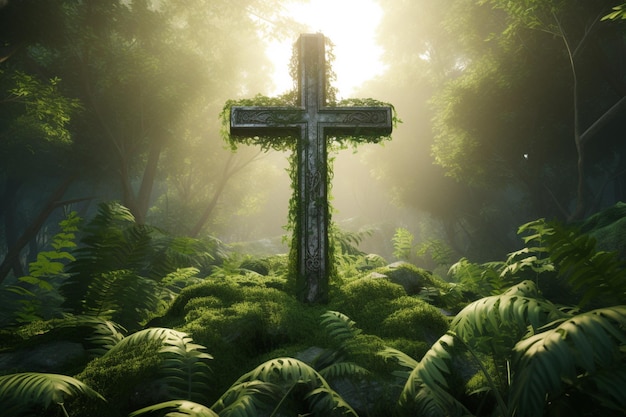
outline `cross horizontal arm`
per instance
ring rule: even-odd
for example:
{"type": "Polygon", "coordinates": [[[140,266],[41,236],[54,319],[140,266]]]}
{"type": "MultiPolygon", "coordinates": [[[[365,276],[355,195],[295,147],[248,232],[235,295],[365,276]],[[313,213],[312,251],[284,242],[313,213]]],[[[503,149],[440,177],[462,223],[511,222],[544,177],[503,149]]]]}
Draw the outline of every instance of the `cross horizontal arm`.
{"type": "Polygon", "coordinates": [[[272,107],[250,106],[231,107],[230,128],[231,134],[237,136],[265,136],[282,135],[292,132],[297,132],[301,125],[306,122],[305,117],[305,109],[297,107],[272,107]]]}
{"type": "Polygon", "coordinates": [[[339,107],[335,108],[321,108],[318,115],[318,121],[324,128],[325,135],[356,136],[383,136],[390,135],[392,131],[392,112],[390,107],[339,107]]]}

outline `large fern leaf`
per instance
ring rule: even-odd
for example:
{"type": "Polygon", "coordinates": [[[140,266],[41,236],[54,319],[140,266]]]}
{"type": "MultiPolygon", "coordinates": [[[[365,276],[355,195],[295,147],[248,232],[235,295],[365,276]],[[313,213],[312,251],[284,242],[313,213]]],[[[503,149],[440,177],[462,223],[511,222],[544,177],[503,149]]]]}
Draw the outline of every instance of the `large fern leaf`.
{"type": "Polygon", "coordinates": [[[207,348],[201,345],[193,343],[193,339],[185,333],[168,328],[148,328],[133,334],[123,339],[107,352],[107,355],[113,355],[124,349],[131,349],[135,346],[156,342],[162,345],[159,351],[163,358],[160,368],[160,372],[163,376],[162,380],[168,387],[169,392],[180,399],[200,401],[204,398],[209,387],[208,375],[210,371],[207,361],[214,357],[203,351],[207,348]]]}
{"type": "Polygon", "coordinates": [[[164,360],[161,366],[161,373],[165,376],[161,379],[166,383],[169,388],[169,392],[176,397],[196,401],[201,401],[206,397],[206,393],[209,389],[209,377],[210,369],[207,362],[214,357],[202,351],[207,349],[201,345],[193,343],[192,338],[183,333],[177,332],[169,332],[163,342],[164,346],[158,351],[164,356],[164,360]]]}
{"type": "MultiPolygon", "coordinates": [[[[239,390],[239,385],[254,381],[259,381],[280,388],[282,399],[275,405],[275,409],[279,408],[285,399],[293,395],[293,390],[297,387],[301,396],[298,402],[306,405],[309,411],[317,415],[351,415],[357,417],[356,413],[348,403],[330,387],[323,377],[313,368],[305,363],[296,359],[284,357],[271,360],[264,363],[241,377],[222,398],[231,396],[231,389],[239,390]]],[[[221,399],[212,408],[222,415],[220,408],[239,408],[243,405],[238,405],[233,402],[227,403],[221,399]]],[[[252,398],[248,395],[234,397],[237,401],[246,405],[251,402],[256,402],[254,393],[252,398]]]]}
{"type": "Polygon", "coordinates": [[[217,413],[205,406],[191,401],[181,400],[172,400],[140,409],[129,414],[129,417],[135,417],[156,415],[166,417],[183,417],[187,416],[192,417],[219,417],[217,413]]]}
{"type": "Polygon", "coordinates": [[[355,363],[351,362],[338,362],[330,365],[318,371],[324,379],[329,380],[334,378],[351,377],[359,376],[364,377],[369,375],[370,373],[367,369],[355,363]]]}
{"type": "MultiPolygon", "coordinates": [[[[514,376],[511,388],[510,404],[517,409],[517,415],[522,417],[541,415],[547,394],[560,392],[565,386],[579,383],[580,379],[591,378],[603,369],[618,368],[623,359],[620,347],[626,345],[626,306],[617,306],[590,311],[559,322],[556,326],[519,342],[515,347],[514,369],[518,370],[514,376]]],[[[621,389],[611,400],[626,411],[626,395],[621,389]]],[[[605,387],[611,385],[611,373],[602,373],[602,379],[598,379],[605,387]]],[[[617,373],[612,382],[618,384],[624,373],[617,373]]]]}
{"type": "Polygon", "coordinates": [[[357,335],[361,333],[361,330],[356,327],[356,323],[347,316],[337,311],[328,311],[321,315],[322,319],[321,323],[325,328],[325,329],[330,336],[341,345],[347,341],[352,339],[357,335]]]}
{"type": "Polygon", "coordinates": [[[454,345],[454,337],[449,333],[439,338],[414,369],[409,376],[400,397],[401,406],[409,407],[419,415],[426,415],[436,417],[459,416],[472,415],[469,411],[456,399],[448,392],[448,378],[451,373],[452,356],[450,352],[454,345]]]}
{"type": "Polygon", "coordinates": [[[494,337],[506,329],[506,338],[511,346],[506,346],[509,350],[527,332],[529,325],[532,329],[537,329],[555,320],[566,317],[566,315],[553,304],[548,301],[537,298],[538,293],[535,284],[530,281],[525,281],[512,287],[503,294],[482,298],[470,304],[457,314],[450,327],[460,339],[467,343],[473,344],[484,336],[494,337]]]}
{"type": "Polygon", "coordinates": [[[261,414],[261,410],[272,409],[271,404],[278,404],[283,394],[282,388],[272,383],[255,380],[250,381],[238,382],[230,387],[217,401],[211,408],[222,417],[234,417],[257,416],[261,414]]]}
{"type": "Polygon", "coordinates": [[[33,406],[39,406],[45,409],[54,404],[62,404],[68,398],[83,395],[102,401],[106,401],[101,395],[80,381],[65,375],[29,372],[0,376],[0,403],[6,415],[15,415],[33,406]]]}
{"type": "Polygon", "coordinates": [[[527,232],[531,234],[523,239],[528,243],[532,241],[543,250],[547,252],[559,275],[567,279],[574,288],[582,291],[583,297],[580,304],[584,305],[594,300],[600,305],[620,305],[626,303],[626,269],[616,253],[597,251],[595,239],[573,227],[539,219],[524,225],[520,227],[519,232],[527,232]]]}

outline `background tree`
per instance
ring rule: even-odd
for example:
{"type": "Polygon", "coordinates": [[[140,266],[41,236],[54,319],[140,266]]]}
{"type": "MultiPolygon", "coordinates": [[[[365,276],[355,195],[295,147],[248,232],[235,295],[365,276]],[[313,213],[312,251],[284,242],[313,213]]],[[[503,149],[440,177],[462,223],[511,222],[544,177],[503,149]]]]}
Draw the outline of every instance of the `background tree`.
{"type": "MultiPolygon", "coordinates": [[[[47,2],[43,8],[39,2],[14,0],[0,10],[2,48],[0,74],[3,94],[1,124],[3,166],[1,215],[7,226],[4,263],[0,276],[4,278],[12,266],[19,275],[29,253],[35,253],[49,235],[44,225],[58,223],[59,218],[49,219],[50,212],[64,202],[88,198],[93,202],[117,200],[129,208],[138,222],[159,221],[164,226],[184,223],[175,232],[198,234],[216,225],[211,219],[219,218],[224,196],[231,195],[228,205],[250,204],[242,198],[248,183],[241,182],[238,193],[228,193],[225,185],[232,175],[248,165],[251,156],[242,155],[241,159],[229,159],[219,132],[218,114],[227,99],[255,91],[269,80],[264,71],[246,74],[242,62],[255,61],[261,69],[269,67],[263,52],[263,38],[284,25],[268,25],[281,9],[271,2],[260,0],[238,2],[194,0],[182,1],[126,1],[78,2],[59,0],[47,2]],[[164,210],[168,200],[184,197],[174,191],[186,173],[193,172],[195,183],[202,187],[188,190],[195,202],[184,211],[164,210]],[[22,250],[28,243],[34,243],[31,251],[22,250]],[[45,207],[40,213],[33,207],[45,207]]],[[[83,204],[81,216],[87,217],[86,209],[93,212],[95,204],[83,204]]],[[[226,212],[238,211],[231,206],[226,212]]]]}
{"type": "Polygon", "coordinates": [[[440,234],[460,253],[480,260],[514,248],[518,244],[514,232],[516,225],[537,217],[578,218],[623,199],[623,124],[617,121],[626,110],[621,106],[622,90],[626,74],[623,64],[624,48],[622,21],[601,22],[600,18],[610,10],[611,2],[514,2],[455,0],[443,8],[434,1],[386,3],[379,39],[385,50],[388,73],[366,86],[368,92],[395,103],[404,123],[395,132],[387,154],[370,161],[376,170],[405,206],[431,213],[441,226],[440,234]],[[404,27],[401,37],[394,29],[398,27],[404,27]]]}

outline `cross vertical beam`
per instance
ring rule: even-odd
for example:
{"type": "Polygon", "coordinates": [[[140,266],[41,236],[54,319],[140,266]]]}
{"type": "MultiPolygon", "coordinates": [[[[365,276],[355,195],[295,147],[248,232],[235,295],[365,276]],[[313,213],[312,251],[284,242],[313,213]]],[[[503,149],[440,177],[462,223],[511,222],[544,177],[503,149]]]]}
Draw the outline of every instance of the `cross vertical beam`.
{"type": "Polygon", "coordinates": [[[279,135],[289,135],[297,137],[297,171],[295,188],[296,196],[296,220],[292,250],[296,255],[296,265],[289,268],[296,271],[297,298],[301,301],[309,303],[324,303],[328,301],[328,289],[329,275],[332,268],[329,247],[329,211],[327,191],[328,180],[327,139],[334,135],[355,136],[366,135],[372,138],[389,135],[392,129],[391,107],[326,107],[326,82],[325,39],[322,34],[302,34],[298,41],[298,107],[231,107],[230,135],[249,137],[279,135]]]}

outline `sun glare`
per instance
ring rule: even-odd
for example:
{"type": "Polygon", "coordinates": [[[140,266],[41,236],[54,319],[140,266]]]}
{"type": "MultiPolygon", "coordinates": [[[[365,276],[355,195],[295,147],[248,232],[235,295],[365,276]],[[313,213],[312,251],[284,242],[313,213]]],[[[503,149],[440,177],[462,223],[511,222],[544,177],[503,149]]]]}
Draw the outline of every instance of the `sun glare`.
{"type": "MultiPolygon", "coordinates": [[[[384,66],[381,60],[382,48],[375,43],[375,32],[380,20],[382,12],[380,6],[371,0],[310,0],[306,3],[293,3],[285,6],[286,13],[295,20],[307,26],[311,33],[321,32],[333,42],[335,58],[333,68],[337,78],[334,84],[338,91],[338,99],[352,97],[354,90],[364,82],[383,72],[384,66]]],[[[288,70],[292,51],[292,46],[296,39],[294,38],[270,42],[266,53],[274,64],[273,80],[275,89],[271,94],[279,94],[287,91],[294,85],[288,70]]]]}

